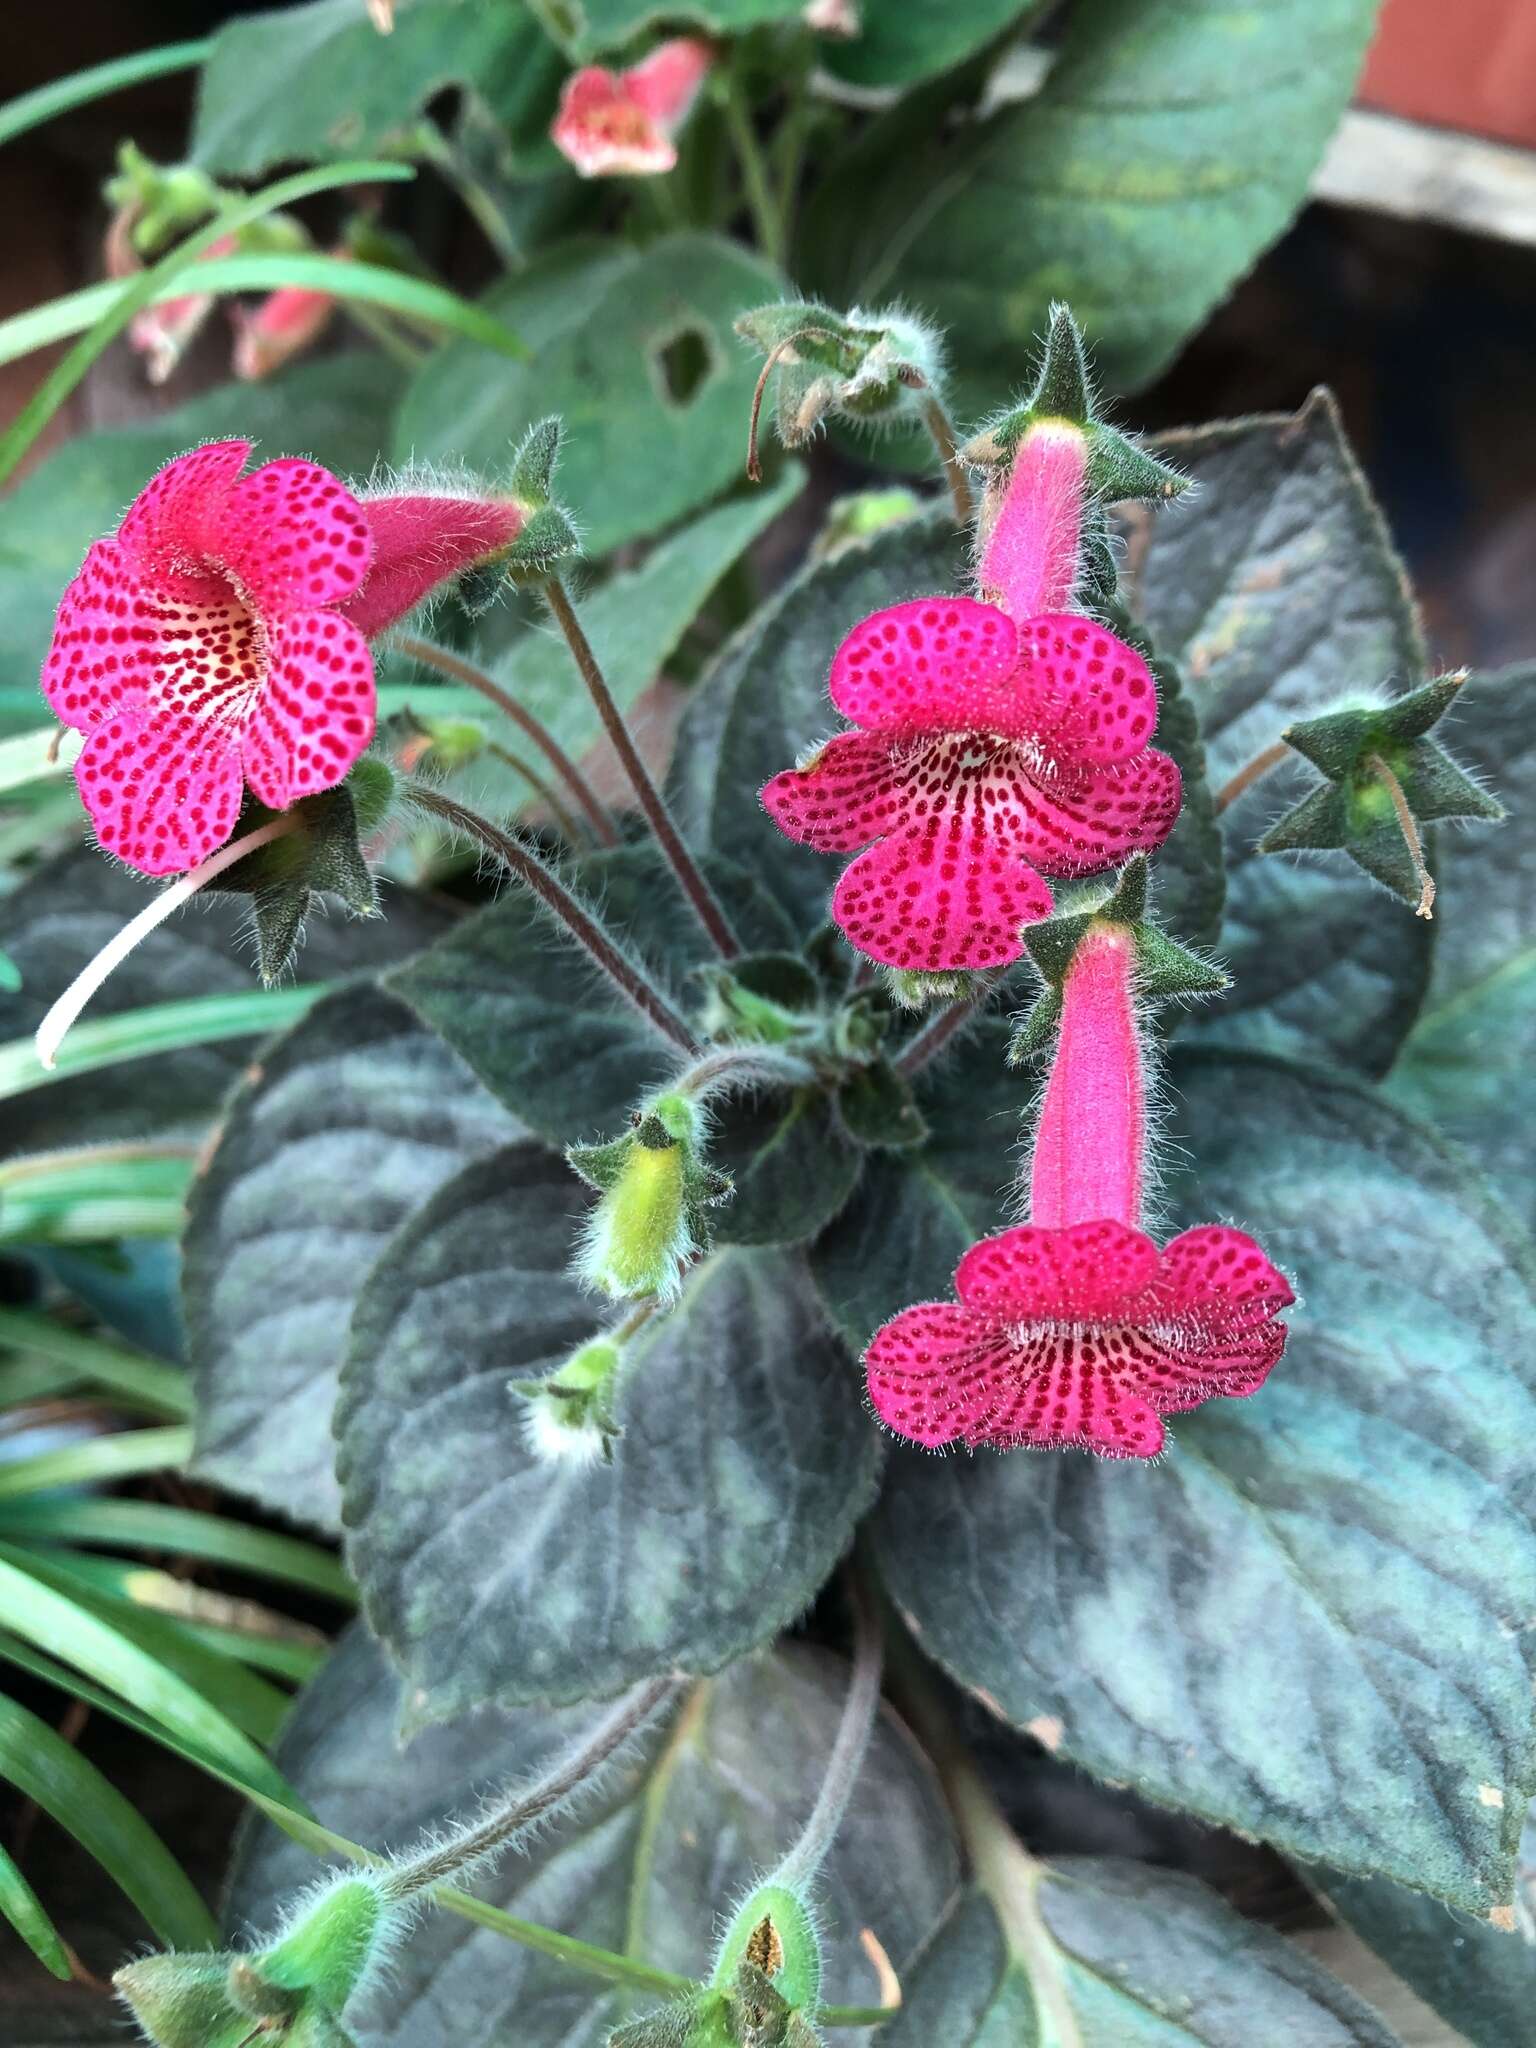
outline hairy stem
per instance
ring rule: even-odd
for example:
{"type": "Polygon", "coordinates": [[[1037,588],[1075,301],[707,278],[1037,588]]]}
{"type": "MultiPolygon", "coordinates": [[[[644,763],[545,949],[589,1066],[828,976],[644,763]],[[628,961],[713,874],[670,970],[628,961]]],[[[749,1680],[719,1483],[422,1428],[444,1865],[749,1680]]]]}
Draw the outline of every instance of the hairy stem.
{"type": "Polygon", "coordinates": [[[1214,798],[1214,810],[1217,815],[1222,813],[1251,787],[1287,758],[1292,752],[1286,740],[1281,739],[1260,751],[1224,785],[1214,798]]]}
{"type": "Polygon", "coordinates": [[[742,949],[718,900],[684,843],[662,795],[647,770],[559,577],[550,577],[545,586],[547,600],[633,788],[642,811],[693,910],[723,959],[735,958],[742,949]]]}
{"type": "Polygon", "coordinates": [[[1415,913],[1419,918],[1432,919],[1437,887],[1425,863],[1421,836],[1400,780],[1387,762],[1379,754],[1373,753],[1365,757],[1364,765],[1381,782],[1388,792],[1420,886],[1420,896],[1415,913]]]}
{"type": "Polygon", "coordinates": [[[477,1823],[395,1867],[386,1888],[388,1896],[399,1901],[447,1881],[508,1845],[523,1831],[561,1806],[660,1710],[677,1697],[683,1682],[670,1677],[652,1680],[618,1702],[584,1741],[571,1748],[536,1782],[514,1793],[477,1823]]]}
{"type": "Polygon", "coordinates": [[[103,947],[52,1005],[38,1028],[35,1039],[37,1056],[44,1069],[53,1070],[64,1038],[93,995],[138,944],[204,886],[241,859],[293,829],[294,820],[286,814],[230,842],[165,888],[103,947]]]}
{"type": "Polygon", "coordinates": [[[954,1035],[989,998],[1001,977],[995,973],[985,977],[977,985],[944,1007],[912,1037],[894,1062],[896,1071],[909,1079],[927,1067],[954,1035]]]}
{"type": "Polygon", "coordinates": [[[609,848],[618,844],[618,835],[610,817],[576,764],[542,723],[485,672],[456,654],[417,637],[396,635],[393,644],[407,657],[477,691],[500,709],[543,753],[564,780],[589,819],[600,844],[609,848]]]}
{"type": "Polygon", "coordinates": [[[957,444],[953,425],[941,400],[931,387],[926,387],[919,403],[920,415],[941,462],[950,491],[957,523],[967,525],[973,516],[973,500],[968,480],[957,453],[957,444]]]}
{"type": "Polygon", "coordinates": [[[801,1835],[779,1866],[773,1881],[789,1885],[804,1885],[814,1878],[836,1837],[858,1778],[872,1734],[880,1698],[883,1664],[883,1633],[876,1609],[857,1582],[849,1579],[855,1623],[853,1671],[831,1757],[814,1806],[801,1835]]]}
{"type": "Polygon", "coordinates": [[[578,830],[571,814],[551,784],[520,756],[497,742],[488,742],[486,751],[524,779],[550,812],[560,833],[573,846],[583,843],[583,836],[578,830]]]}
{"type": "Polygon", "coordinates": [[[409,801],[487,847],[519,881],[529,888],[642,1016],[691,1057],[703,1051],[689,1027],[663,994],[616,945],[607,932],[553,870],[536,853],[465,806],[427,785],[408,781],[403,792],[409,801]]]}

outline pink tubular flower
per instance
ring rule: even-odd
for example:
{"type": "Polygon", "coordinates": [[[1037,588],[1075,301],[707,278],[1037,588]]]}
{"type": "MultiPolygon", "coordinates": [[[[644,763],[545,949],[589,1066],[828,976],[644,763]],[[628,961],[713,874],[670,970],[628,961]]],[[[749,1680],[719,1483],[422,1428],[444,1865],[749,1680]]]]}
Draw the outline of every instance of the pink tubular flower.
{"type": "Polygon", "coordinates": [[[643,62],[619,74],[595,65],[584,68],[567,79],[550,135],[558,148],[584,177],[669,173],[678,159],[674,141],[714,60],[711,46],[701,39],[684,37],[663,42],[643,62]]]}
{"type": "Polygon", "coordinates": [[[1066,420],[1043,420],[1028,427],[994,501],[990,492],[978,528],[978,586],[982,594],[1018,619],[1069,607],[1079,578],[1088,465],[1088,440],[1081,428],[1066,420]]]}
{"type": "Polygon", "coordinates": [[[61,600],[41,687],[57,717],[87,735],[74,774],[104,849],[146,874],[186,873],[228,838],[236,823],[245,785],[275,811],[340,782],[371,739],[375,723],[374,673],[367,637],[392,624],[439,585],[511,545],[524,519],[515,502],[450,497],[382,497],[359,503],[338,479],[309,460],[281,458],[241,477],[251,444],[234,440],[201,447],[169,463],[134,501],[115,536],[94,544],[61,600]]]}
{"type": "Polygon", "coordinates": [[[1158,716],[1155,684],[1142,657],[1105,629],[1084,617],[1051,613],[1015,621],[998,607],[965,597],[933,597],[900,604],[867,617],[841,644],[830,671],[831,699],[857,729],[840,733],[800,767],[777,774],[761,792],[768,813],[787,835],[828,853],[868,848],[844,870],[833,897],[833,914],[851,943],[877,961],[902,969],[935,970],[997,966],[1022,957],[1021,925],[1050,915],[1053,898],[1042,876],[1084,876],[1163,843],[1178,816],[1181,786],[1176,763],[1148,745],[1158,716]]]}
{"type": "Polygon", "coordinates": [[[1031,1166],[1030,1223],[979,1242],[959,1262],[955,1303],[924,1303],[904,1310],[877,1333],[866,1354],[867,1387],[877,1415],[894,1431],[922,1445],[1081,1447],[1108,1457],[1154,1457],[1165,1445],[1162,1415],[1194,1407],[1211,1396],[1246,1396],[1260,1387],[1284,1350],[1288,1331],[1274,1318],[1295,1299],[1287,1281],[1248,1235],[1224,1226],[1187,1230],[1162,1249],[1140,1228],[1146,1140],[1146,1072],[1135,1007],[1136,928],[1099,919],[1081,935],[1063,980],[1059,1036],[1039,1115],[1031,1166]]]}
{"type": "Polygon", "coordinates": [[[1295,1298],[1287,1282],[1252,1239],[1236,1229],[1207,1225],[1184,1232],[1160,1251],[1151,1238],[1125,1222],[1098,1220],[1056,1229],[1025,1225],[984,1240],[966,1253],[957,1270],[955,1304],[922,1304],[905,1310],[879,1331],[865,1356],[869,1394],[879,1415],[894,1431],[923,1445],[1080,1447],[1115,1458],[1155,1456],[1165,1444],[1161,1415],[1194,1407],[1212,1395],[1241,1396],[1257,1391],[1281,1355],[1288,1332],[1274,1317],[1295,1298]]]}
{"type": "MultiPolygon", "coordinates": [[[[131,319],[127,333],[130,346],[144,358],[148,380],[157,385],[168,381],[207,320],[215,303],[211,294],[192,292],[145,307],[131,319]]],[[[199,261],[208,261],[234,253],[238,246],[237,238],[225,235],[205,250],[199,261]]],[[[113,268],[111,275],[131,275],[143,267],[135,261],[126,269],[113,268]]]]}

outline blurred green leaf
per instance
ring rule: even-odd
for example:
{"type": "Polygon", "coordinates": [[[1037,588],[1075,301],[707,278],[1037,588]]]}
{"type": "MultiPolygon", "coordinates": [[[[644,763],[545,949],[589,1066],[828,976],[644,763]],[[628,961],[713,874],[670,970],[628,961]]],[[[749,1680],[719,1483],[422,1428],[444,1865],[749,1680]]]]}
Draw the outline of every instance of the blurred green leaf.
{"type": "Polygon", "coordinates": [[[215,1946],[219,1935],[215,1921],[162,1841],[122,1795],[50,1727],[19,1704],[0,1693],[0,1776],[39,1806],[83,1846],[128,1896],[160,1939],[170,1946],[193,1950],[215,1946]]]}
{"type": "Polygon", "coordinates": [[[737,314],[779,291],[782,281],[760,258],[719,237],[690,233],[665,236],[640,249],[607,241],[558,244],[486,296],[485,308],[526,338],[535,360],[520,366],[456,341],[434,355],[413,380],[395,427],[398,459],[457,462],[468,447],[486,467],[505,460],[522,432],[551,413],[560,415],[565,430],[555,496],[575,520],[591,556],[600,556],[626,540],[657,534],[720,494],[744,472],[746,431],[756,372],[732,329],[737,314]]]}
{"type": "Polygon", "coordinates": [[[1374,0],[1317,0],[1301,19],[1285,8],[1233,8],[1215,0],[1081,0],[1070,12],[1044,83],[1031,97],[951,130],[931,119],[915,134],[900,105],[886,120],[889,140],[880,164],[862,144],[865,175],[856,206],[838,196],[844,223],[815,280],[834,304],[904,297],[948,328],[969,415],[1003,402],[1021,380],[1052,301],[1067,300],[1088,331],[1101,375],[1117,389],[1151,382],[1289,222],[1354,87],[1376,12],[1374,0]]]}
{"type": "MultiPolygon", "coordinates": [[[[1168,1456],[1148,1465],[1021,1453],[943,1459],[908,1451],[895,1459],[877,1523],[880,1564],[891,1594],[932,1655],[1014,1726],[1045,1730],[1061,1757],[1158,1800],[1356,1874],[1380,1873],[1476,1911],[1508,1902],[1521,1819],[1536,1767],[1529,1708],[1534,1647],[1523,1620],[1536,1609],[1536,1324],[1529,1245],[1449,1149],[1370,1090],[1278,1060],[1179,1046],[1171,1063],[1179,1131],[1197,1162],[1169,1190],[1178,1221],[1229,1220],[1253,1231],[1302,1292],[1286,1354],[1260,1393],[1177,1417],[1168,1456]]],[[[892,1284],[891,1309],[914,1298],[892,1284]]]]}
{"type": "Polygon", "coordinates": [[[549,1464],[529,1446],[521,1399],[508,1385],[556,1370],[606,1319],[569,1268],[585,1194],[563,1160],[528,1142],[476,1163],[442,1188],[394,1241],[359,1298],[335,1425],[350,1558],[374,1625],[407,1675],[409,1723],[445,1718],[488,1700],[509,1704],[605,1696],[668,1669],[710,1673],[768,1641],[815,1596],[873,1491],[881,1441],[868,1422],[850,1364],[827,1334],[801,1273],[782,1255],[722,1251],[689,1276],[681,1302],[632,1340],[618,1398],[619,1436],[610,1465],[549,1464]]]}
{"type": "Polygon", "coordinates": [[[738,35],[761,24],[791,19],[800,12],[805,0],[677,0],[677,4],[667,4],[667,0],[530,0],[530,5],[571,58],[581,62],[624,49],[645,31],[663,24],[695,32],[725,36],[738,35]]]}
{"type": "Polygon", "coordinates": [[[266,1580],[293,1585],[333,1600],[350,1603],[354,1592],[344,1568],[330,1552],[296,1537],[248,1525],[229,1516],[134,1498],[95,1497],[91,1498],[6,1500],[0,1508],[0,1530],[16,1539],[70,1542],[73,1546],[145,1549],[222,1564],[266,1580]]]}
{"type": "MultiPolygon", "coordinates": [[[[270,292],[289,287],[325,293],[341,301],[382,306],[408,320],[444,329],[518,361],[529,353],[520,338],[484,309],[435,283],[393,268],[307,251],[246,253],[199,260],[196,270],[197,292],[216,296],[247,292],[270,292]]],[[[87,287],[0,321],[0,365],[55,342],[87,331],[113,308],[130,283],[116,279],[87,287]]],[[[184,274],[168,279],[149,303],[166,303],[186,294],[190,286],[184,274]]]]}
{"type": "Polygon", "coordinates": [[[180,42],[115,58],[108,62],[67,75],[0,105],[0,145],[76,107],[139,83],[165,76],[203,63],[211,47],[209,40],[180,42]]]}
{"type": "Polygon", "coordinates": [[[382,37],[355,0],[312,0],[312,4],[238,17],[220,28],[201,77],[192,144],[192,159],[216,171],[251,178],[280,163],[313,161],[379,150],[412,149],[411,128],[429,101],[451,87],[471,91],[505,120],[525,104],[530,82],[545,83],[552,68],[547,41],[522,6],[507,0],[399,0],[392,33],[382,37]]]}
{"type": "Polygon", "coordinates": [[[89,1244],[143,1237],[175,1237],[181,1230],[194,1160],[190,1146],[132,1147],[86,1147],[74,1152],[40,1154],[0,1165],[0,1243],[89,1244]]]}
{"type": "Polygon", "coordinates": [[[142,1411],[176,1420],[188,1418],[192,1409],[191,1389],[186,1374],[176,1367],[137,1354],[68,1327],[37,1312],[0,1308],[0,1347],[12,1347],[55,1362],[68,1373],[70,1384],[82,1383],[105,1390],[131,1411],[142,1411]]]}
{"type": "Polygon", "coordinates": [[[943,5],[914,5],[911,0],[861,0],[857,8],[858,31],[851,37],[826,36],[817,45],[818,60],[833,76],[862,87],[910,87],[966,60],[1010,27],[1020,32],[1042,8],[1045,0],[945,0],[943,5]]]}

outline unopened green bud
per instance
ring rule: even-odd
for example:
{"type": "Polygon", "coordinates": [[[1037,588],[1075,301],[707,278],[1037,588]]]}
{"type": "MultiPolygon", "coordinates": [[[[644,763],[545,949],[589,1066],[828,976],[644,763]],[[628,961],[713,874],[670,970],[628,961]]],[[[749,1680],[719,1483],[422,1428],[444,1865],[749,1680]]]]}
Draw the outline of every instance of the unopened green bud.
{"type": "Polygon", "coordinates": [[[119,1970],[113,1978],[114,1988],[131,2010],[145,2037],[159,2048],[237,2048],[251,2033],[252,2019],[230,1996],[229,1979],[232,1957],[226,1953],[190,1954],[167,1953],[143,1957],[119,1970]]]}
{"type": "Polygon", "coordinates": [[[718,1988],[742,1988],[742,1970],[758,1973],[792,2011],[814,2013],[819,2003],[822,1978],[821,1948],[813,1911],[802,1891],[772,1880],[758,1887],[738,1908],[721,1945],[711,1981],[718,1988]]]}
{"type": "Polygon", "coordinates": [[[380,1877],[371,1873],[338,1876],[308,1903],[302,1904],[287,1928],[273,1944],[249,1958],[250,1977],[279,1994],[307,1992],[333,2013],[340,2013],[388,1939],[391,1909],[380,1877]]]}
{"type": "Polygon", "coordinates": [[[549,1378],[539,1381],[513,1381],[511,1390],[524,1400],[523,1425],[528,1446],[544,1462],[611,1462],[613,1444],[621,1433],[615,1418],[618,1372],[623,1354],[621,1345],[606,1335],[583,1346],[549,1378]]]}
{"type": "Polygon", "coordinates": [[[688,1262],[708,1246],[707,1209],[730,1193],[730,1180],[709,1168],[701,1156],[705,1121],[697,1103],[675,1091],[654,1098],[637,1116],[633,1131],[607,1145],[569,1147],[568,1162],[603,1195],[586,1222],[576,1268],[589,1285],[613,1298],[675,1297],[688,1262]]]}
{"type": "Polygon", "coordinates": [[[942,346],[937,332],[898,308],[875,311],[851,308],[845,316],[814,302],[773,304],[739,317],[735,330],[764,352],[765,362],[753,413],[749,474],[757,476],[756,425],[764,384],[771,373],[777,376],[776,425],[781,442],[788,448],[802,446],[831,414],[883,429],[896,425],[912,412],[915,393],[933,390],[942,378],[942,346]]]}

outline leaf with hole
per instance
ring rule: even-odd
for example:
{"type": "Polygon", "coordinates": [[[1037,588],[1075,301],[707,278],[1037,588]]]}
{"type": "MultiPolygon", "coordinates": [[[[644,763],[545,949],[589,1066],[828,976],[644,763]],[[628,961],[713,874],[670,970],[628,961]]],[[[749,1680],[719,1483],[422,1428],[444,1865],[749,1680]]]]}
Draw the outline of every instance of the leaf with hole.
{"type": "Polygon", "coordinates": [[[370,1266],[396,1229],[459,1167],[517,1136],[517,1125],[445,1044],[394,998],[363,985],[337,992],[273,1047],[228,1106],[219,1141],[194,1190],[184,1248],[183,1286],[190,1359],[197,1377],[196,1468],[214,1481],[296,1519],[330,1530],[340,1526],[330,1423],[353,1304],[370,1266]]]}
{"type": "Polygon", "coordinates": [[[732,331],[737,314],[779,291],[781,280],[761,259],[717,237],[687,232],[652,241],[643,251],[596,242],[559,243],[489,295],[485,306],[528,341],[535,359],[521,365],[460,342],[437,352],[414,378],[397,421],[395,444],[402,460],[457,460],[469,446],[488,464],[534,422],[558,413],[566,429],[555,495],[578,524],[590,555],[604,555],[622,542],[661,532],[725,491],[741,475],[755,371],[732,331]]]}
{"type": "Polygon", "coordinates": [[[1303,1293],[1286,1354],[1260,1393],[1176,1418],[1169,1455],[1153,1465],[1104,1463],[1076,1453],[937,1458],[907,1452],[894,1459],[877,1524],[880,1565],[891,1593],[936,1659],[1019,1728],[1051,1717],[1065,1758],[1156,1799],[1356,1874],[1383,1874],[1475,1911],[1507,1900],[1524,1801],[1535,1777],[1528,1617],[1536,1608],[1536,1409],[1531,1361],[1536,1352],[1529,1246],[1445,1145],[1368,1089],[1275,1060],[1214,1050],[1178,1051],[1170,1071],[1196,1167],[1171,1188],[1178,1221],[1231,1220],[1254,1233],[1303,1293]]]}
{"type": "Polygon", "coordinates": [[[526,1142],[495,1154],[448,1182],[386,1250],[358,1301],[336,1426],[349,1558],[370,1618],[407,1675],[411,1722],[447,1717],[490,1699],[506,1704],[601,1697],[663,1670],[713,1671],[770,1639],[808,1604],[836,1560],[873,1490],[880,1449],[849,1360],[828,1337],[800,1270],[784,1255],[722,1251],[689,1276],[681,1302],[631,1342],[618,1397],[619,1437],[610,1467],[543,1462],[524,1435],[523,1402],[508,1384],[553,1373],[606,1319],[569,1270],[585,1199],[576,1178],[556,1156],[526,1142]]]}
{"type": "MultiPolygon", "coordinates": [[[[1421,679],[1428,657],[1404,573],[1327,394],[1316,394],[1297,416],[1267,416],[1161,437],[1157,448],[1193,478],[1199,489],[1131,530],[1137,610],[1156,644],[1179,663],[1202,726],[1212,784],[1218,788],[1278,738],[1287,724],[1354,695],[1373,696],[1421,679]]],[[[1277,767],[1223,815],[1229,867],[1223,951],[1234,989],[1189,1020],[1189,1036],[1301,1056],[1320,1056],[1380,1076],[1411,1027],[1428,980],[1432,933],[1339,854],[1298,861],[1252,851],[1266,826],[1318,778],[1300,760],[1277,767]]]]}

